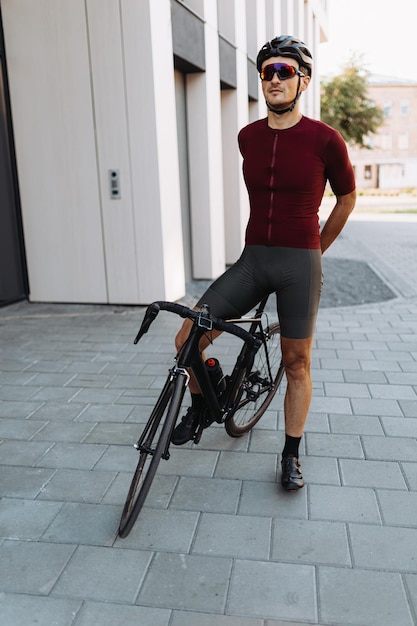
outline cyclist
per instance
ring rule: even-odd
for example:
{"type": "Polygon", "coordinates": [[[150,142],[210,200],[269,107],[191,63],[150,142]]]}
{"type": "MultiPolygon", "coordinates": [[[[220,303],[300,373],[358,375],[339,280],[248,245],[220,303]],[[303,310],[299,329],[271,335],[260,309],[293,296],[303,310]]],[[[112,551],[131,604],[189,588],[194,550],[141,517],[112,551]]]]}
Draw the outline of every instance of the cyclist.
{"type": "MultiPolygon", "coordinates": [[[[296,491],[304,485],[299,458],[299,448],[312,396],[310,369],[313,337],[322,286],[321,256],[342,230],[354,206],[356,198],[354,172],[348,156],[345,142],[337,131],[322,122],[302,116],[298,100],[311,81],[313,60],[310,51],[302,41],[292,36],[282,35],[266,43],[258,53],[257,64],[267,108],[267,117],[249,124],[239,132],[238,143],[243,159],[243,173],[250,200],[250,213],[243,252],[238,261],[210,286],[196,305],[208,304],[213,315],[226,319],[245,315],[268,293],[276,292],[278,315],[281,327],[281,346],[287,381],[287,387],[284,401],[285,439],[281,463],[281,484],[287,491],[296,491]],[[337,198],[334,207],[320,233],[318,213],[327,180],[337,198]]],[[[204,403],[197,382],[190,380],[191,406],[173,431],[172,442],[178,446],[191,439],[204,403]]],[[[176,338],[177,350],[183,344],[193,323],[186,319],[176,338]]],[[[203,352],[209,343],[204,337],[200,345],[203,352]]]]}

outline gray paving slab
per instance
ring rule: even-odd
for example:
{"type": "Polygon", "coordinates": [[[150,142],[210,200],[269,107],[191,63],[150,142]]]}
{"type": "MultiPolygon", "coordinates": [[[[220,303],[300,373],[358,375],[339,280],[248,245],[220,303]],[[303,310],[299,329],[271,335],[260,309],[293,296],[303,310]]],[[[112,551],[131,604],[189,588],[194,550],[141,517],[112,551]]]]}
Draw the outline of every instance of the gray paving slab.
{"type": "Polygon", "coordinates": [[[275,482],[276,478],[276,454],[270,454],[254,452],[250,455],[242,452],[221,452],[219,460],[215,472],[215,477],[265,481],[269,480],[275,482]]]}
{"type": "Polygon", "coordinates": [[[49,481],[42,485],[42,487],[37,497],[38,500],[47,500],[61,502],[61,501],[70,502],[99,503],[115,479],[117,473],[111,472],[93,472],[86,470],[76,470],[63,468],[56,471],[49,481]]]}
{"type": "Polygon", "coordinates": [[[119,516],[119,507],[107,505],[103,506],[95,504],[74,502],[67,502],[60,510],[43,534],[42,540],[51,542],[95,546],[111,546],[114,542],[116,529],[119,516]]]}
{"type": "Polygon", "coordinates": [[[407,485],[400,464],[396,462],[384,461],[340,459],[339,464],[343,484],[349,486],[376,488],[396,489],[407,490],[407,485]]]}
{"type": "Polygon", "coordinates": [[[0,497],[20,498],[24,499],[27,498],[34,499],[39,495],[44,487],[58,470],[51,469],[15,466],[10,466],[4,465],[2,459],[0,485],[0,497]]]}
{"type": "Polygon", "coordinates": [[[354,521],[368,523],[376,526],[381,523],[381,518],[374,490],[361,487],[334,486],[326,485],[310,485],[310,519],[333,520],[345,522],[354,521]]]}
{"type": "Polygon", "coordinates": [[[405,575],[404,577],[406,590],[411,598],[412,606],[414,610],[414,615],[417,611],[417,575],[405,575]]]}
{"type": "Polygon", "coordinates": [[[87,405],[75,402],[70,403],[49,401],[49,402],[38,403],[40,404],[29,417],[34,419],[38,419],[48,421],[53,421],[70,423],[78,417],[85,409],[87,405]]]}
{"type": "MultiPolygon", "coordinates": [[[[52,596],[59,597],[77,598],[105,602],[125,603],[130,605],[134,603],[139,588],[147,572],[153,553],[126,549],[121,550],[98,546],[86,546],[80,545],[76,549],[66,567],[52,589],[52,596]]],[[[49,547],[55,550],[69,548],[67,544],[50,544],[44,543],[40,545],[49,547]]],[[[72,550],[75,546],[70,546],[72,550]]]]}
{"type": "Polygon", "coordinates": [[[191,553],[199,554],[214,555],[245,559],[268,559],[270,550],[271,519],[265,517],[221,514],[215,513],[204,513],[201,518],[191,553]]]}
{"type": "Polygon", "coordinates": [[[45,422],[33,420],[29,421],[3,418],[0,424],[0,438],[17,440],[18,439],[26,440],[36,435],[45,426],[45,422]]]}
{"type": "Polygon", "coordinates": [[[398,418],[382,417],[381,420],[382,424],[387,436],[396,437],[394,436],[402,437],[406,437],[417,438],[417,418],[408,417],[404,418],[398,418]]]}
{"type": "Polygon", "coordinates": [[[78,600],[64,599],[20,594],[1,593],[0,598],[0,613],[3,626],[30,626],[36,624],[62,626],[72,626],[75,617],[80,609],[82,602],[78,600]]]}
{"type": "Polygon", "coordinates": [[[339,458],[354,458],[359,459],[364,457],[361,439],[358,435],[352,434],[338,434],[316,433],[306,432],[306,448],[309,455],[316,456],[331,456],[339,458]]]}
{"type": "Polygon", "coordinates": [[[195,610],[204,612],[223,613],[225,609],[229,584],[233,562],[231,558],[184,554],[164,553],[160,552],[155,555],[150,567],[148,574],[137,599],[137,603],[147,606],[154,606],[186,610],[195,610]]]}
{"type": "Polygon", "coordinates": [[[274,530],[271,556],[272,560],[286,562],[293,562],[309,564],[324,564],[351,567],[351,562],[347,530],[345,523],[308,520],[284,520],[280,518],[274,520],[274,530]],[[289,537],[296,537],[296,541],[289,541],[289,537]]]}
{"type": "Polygon", "coordinates": [[[204,477],[189,477],[183,476],[179,481],[170,504],[172,508],[205,512],[230,513],[228,514],[236,513],[241,495],[242,483],[240,480],[208,478],[204,477]]]}
{"type": "Polygon", "coordinates": [[[321,620],[326,624],[337,624],[356,625],[361,623],[368,626],[391,626],[395,625],[410,626],[414,623],[402,582],[401,578],[398,574],[389,572],[369,572],[356,569],[319,567],[320,600],[320,612],[321,620]]]}
{"type": "Polygon", "coordinates": [[[417,528],[417,518],[416,514],[417,508],[417,493],[405,491],[395,492],[380,489],[376,491],[384,524],[392,526],[400,526],[417,528]]]}
{"type": "Polygon", "coordinates": [[[212,615],[194,612],[174,611],[171,626],[263,626],[264,622],[262,619],[237,617],[221,615],[212,615]]]}
{"type": "Polygon", "coordinates": [[[44,421],[42,427],[33,435],[32,439],[35,441],[46,441],[55,442],[59,440],[62,442],[70,442],[79,443],[84,442],[91,431],[95,428],[95,424],[83,423],[66,422],[64,423],[57,421],[44,421]]]}
{"type": "Polygon", "coordinates": [[[417,492],[417,465],[414,463],[401,463],[401,467],[404,474],[405,479],[410,489],[417,492]]]}
{"type": "Polygon", "coordinates": [[[127,420],[135,405],[116,405],[112,404],[108,405],[98,404],[89,404],[81,414],[77,417],[77,421],[84,422],[91,422],[96,425],[99,422],[123,422],[127,420]]]}
{"type": "MultiPolygon", "coordinates": [[[[403,401],[399,401],[399,404],[401,409],[403,413],[406,417],[416,417],[417,415],[417,401],[401,400],[403,401]]],[[[416,358],[417,360],[417,356],[416,354],[416,358]]]]}
{"type": "Polygon", "coordinates": [[[231,579],[231,587],[228,604],[228,610],[229,614],[275,619],[280,617],[291,620],[317,620],[317,614],[315,570],[313,566],[260,561],[236,560],[231,579]],[[250,588],[251,593],[247,593],[250,588]]]}
{"type": "Polygon", "coordinates": [[[3,538],[35,541],[39,540],[51,523],[59,513],[62,508],[61,502],[49,502],[48,504],[37,501],[21,499],[14,499],[2,498],[0,501],[0,533],[3,538]]]}
{"type": "Polygon", "coordinates": [[[65,468],[78,469],[92,469],[107,449],[106,445],[69,442],[62,442],[58,441],[48,448],[37,461],[37,465],[41,467],[65,468]]]}
{"type": "Polygon", "coordinates": [[[417,537],[417,528],[383,526],[352,524],[349,529],[350,533],[353,557],[356,566],[379,570],[417,573],[417,553],[412,547],[416,545],[417,537]]]}
{"type": "MultiPolygon", "coordinates": [[[[395,294],[389,300],[344,306],[325,305],[319,313],[312,369],[314,396],[301,448],[306,487],[297,494],[286,494],[277,483],[280,451],[284,440],[283,387],[253,433],[239,439],[229,438],[218,424],[206,431],[200,444],[173,448],[170,461],[162,461],[141,514],[128,539],[117,538],[118,522],[137,457],[134,445],[172,362],[177,320],[163,314],[137,348],[132,343],[144,310],[140,307],[16,303],[0,310],[0,624],[22,626],[32,624],[66,626],[120,625],[175,626],[393,626],[417,626],[417,296],[415,247],[417,220],[404,222],[361,218],[350,220],[343,235],[325,255],[331,260],[356,260],[368,265],[395,294]]],[[[227,366],[233,363],[237,343],[227,338],[210,349],[227,366]]]]}
{"type": "Polygon", "coordinates": [[[386,437],[362,436],[362,442],[367,459],[379,460],[406,461],[416,462],[417,457],[417,442],[415,438],[411,437],[386,437]]]}
{"type": "Polygon", "coordinates": [[[330,431],[333,434],[337,434],[380,435],[384,435],[384,431],[382,426],[381,419],[377,416],[329,415],[330,431]]]}
{"type": "Polygon", "coordinates": [[[128,537],[124,540],[118,539],[115,545],[121,548],[133,548],[143,550],[153,550],[159,552],[182,553],[182,554],[190,552],[192,544],[195,538],[196,529],[201,515],[197,512],[170,509],[164,510],[150,506],[146,506],[141,515],[141,524],[134,527],[128,537]],[[176,529],[174,533],[172,529],[176,529]]]}
{"type": "Polygon", "coordinates": [[[3,592],[18,593],[24,593],[41,596],[47,596],[66,567],[73,553],[77,549],[75,545],[54,544],[37,541],[15,540],[6,540],[0,547],[0,578],[3,592]]]}
{"type": "Polygon", "coordinates": [[[287,493],[282,491],[275,482],[244,481],[238,513],[244,515],[255,515],[271,517],[276,516],[285,518],[306,519],[308,515],[307,510],[307,490],[305,489],[300,492],[297,498],[293,498],[287,493]]]}
{"type": "Polygon", "coordinates": [[[101,626],[137,626],[142,624],[148,626],[170,626],[171,610],[118,604],[92,602],[88,601],[83,603],[74,623],[75,626],[92,626],[98,624],[101,626]]]}

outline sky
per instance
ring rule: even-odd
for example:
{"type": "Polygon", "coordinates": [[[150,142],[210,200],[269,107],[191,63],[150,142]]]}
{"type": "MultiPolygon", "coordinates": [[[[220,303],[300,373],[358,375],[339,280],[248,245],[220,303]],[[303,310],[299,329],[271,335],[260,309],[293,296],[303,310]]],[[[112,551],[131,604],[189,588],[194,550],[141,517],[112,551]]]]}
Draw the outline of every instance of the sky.
{"type": "Polygon", "coordinates": [[[362,66],[373,74],[409,79],[417,81],[417,0],[327,0],[329,17],[328,42],[319,44],[319,70],[322,77],[340,73],[344,65],[356,54],[362,66]]]}

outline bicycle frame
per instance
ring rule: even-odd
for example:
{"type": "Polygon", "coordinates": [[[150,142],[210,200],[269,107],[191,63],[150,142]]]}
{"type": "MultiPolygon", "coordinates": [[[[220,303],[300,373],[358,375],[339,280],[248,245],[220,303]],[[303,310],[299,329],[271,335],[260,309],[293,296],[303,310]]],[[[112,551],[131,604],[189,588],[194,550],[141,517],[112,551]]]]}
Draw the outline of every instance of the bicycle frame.
{"type": "MultiPolygon", "coordinates": [[[[188,338],[176,357],[179,369],[191,369],[199,386],[212,419],[219,423],[223,423],[227,417],[227,413],[233,404],[246,372],[247,367],[251,365],[259,346],[251,348],[244,344],[240,352],[235,366],[229,378],[225,392],[220,401],[214,390],[199,349],[199,343],[202,336],[212,329],[204,324],[207,319],[203,315],[200,321],[196,318],[188,338]]],[[[267,298],[265,298],[260,304],[253,317],[232,319],[227,321],[234,324],[251,323],[249,332],[252,336],[258,329],[261,333],[262,340],[265,344],[265,338],[263,337],[262,316],[267,298]]],[[[270,373],[269,359],[268,368],[270,373]]]]}

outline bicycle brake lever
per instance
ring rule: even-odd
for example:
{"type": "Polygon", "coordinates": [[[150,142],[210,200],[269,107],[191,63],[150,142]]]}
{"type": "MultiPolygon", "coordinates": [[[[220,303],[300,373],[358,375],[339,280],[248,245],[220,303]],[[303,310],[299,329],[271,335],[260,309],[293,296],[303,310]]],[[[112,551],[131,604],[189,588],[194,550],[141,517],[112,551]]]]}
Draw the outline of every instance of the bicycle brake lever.
{"type": "Polygon", "coordinates": [[[134,344],[136,345],[144,334],[147,333],[151,324],[159,313],[160,309],[159,305],[155,302],[150,305],[147,309],[143,320],[137,335],[134,340],[134,344]]]}

